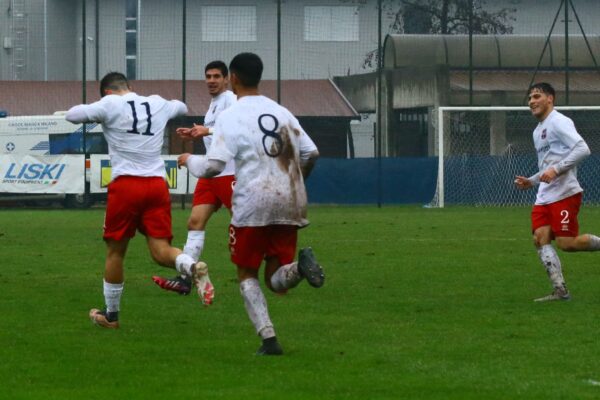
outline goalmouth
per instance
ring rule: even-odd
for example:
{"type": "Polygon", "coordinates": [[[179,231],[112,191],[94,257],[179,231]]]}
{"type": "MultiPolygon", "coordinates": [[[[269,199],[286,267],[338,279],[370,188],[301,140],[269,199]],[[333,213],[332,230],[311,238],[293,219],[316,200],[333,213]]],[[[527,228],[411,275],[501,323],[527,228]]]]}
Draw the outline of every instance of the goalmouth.
{"type": "MultiPolygon", "coordinates": [[[[513,183],[516,175],[530,176],[537,172],[537,158],[533,144],[532,133],[537,124],[528,107],[495,107],[439,107],[435,121],[436,139],[435,147],[438,158],[438,174],[436,192],[429,206],[434,207],[442,207],[449,205],[501,206],[534,204],[536,188],[524,191],[516,188],[513,183]]],[[[573,120],[578,131],[590,147],[592,154],[578,168],[578,178],[584,190],[584,204],[600,204],[600,106],[556,106],[555,109],[563,113],[573,120]]]]}

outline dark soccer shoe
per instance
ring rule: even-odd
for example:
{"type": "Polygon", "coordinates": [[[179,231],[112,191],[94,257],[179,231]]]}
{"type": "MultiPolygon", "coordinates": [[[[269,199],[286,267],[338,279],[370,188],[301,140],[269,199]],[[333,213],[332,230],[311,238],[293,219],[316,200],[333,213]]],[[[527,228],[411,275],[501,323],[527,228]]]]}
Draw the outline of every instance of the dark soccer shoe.
{"type": "Polygon", "coordinates": [[[262,345],[258,350],[256,354],[259,355],[283,355],[283,351],[275,336],[271,338],[264,339],[262,345]]]}
{"type": "Polygon", "coordinates": [[[298,269],[300,273],[308,282],[312,286],[316,288],[321,287],[324,283],[325,276],[323,270],[317,261],[312,249],[309,246],[308,248],[304,248],[299,251],[298,265],[298,269]]]}
{"type": "Polygon", "coordinates": [[[182,295],[187,295],[191,292],[192,283],[190,278],[185,279],[179,276],[172,278],[166,278],[158,276],[153,276],[152,279],[158,286],[165,290],[173,291],[182,295]]]}

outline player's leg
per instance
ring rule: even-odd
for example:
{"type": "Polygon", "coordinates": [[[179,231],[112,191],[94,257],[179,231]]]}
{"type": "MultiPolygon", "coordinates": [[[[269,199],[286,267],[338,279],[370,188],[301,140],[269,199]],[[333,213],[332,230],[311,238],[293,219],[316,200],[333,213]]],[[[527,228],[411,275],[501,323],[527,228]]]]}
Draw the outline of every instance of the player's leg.
{"type": "Polygon", "coordinates": [[[95,309],[91,309],[89,315],[91,320],[96,324],[103,327],[112,328],[119,328],[119,320],[120,302],[124,286],[123,265],[124,259],[127,249],[129,238],[118,240],[106,239],[106,244],[107,248],[106,253],[104,278],[103,283],[103,292],[105,300],[105,310],[95,309]]]}
{"type": "Polygon", "coordinates": [[[260,287],[258,276],[258,271],[262,262],[266,246],[264,227],[238,227],[230,226],[230,238],[229,243],[232,261],[237,267],[237,274],[240,285],[240,291],[248,315],[257,333],[262,338],[262,344],[256,354],[262,355],[281,355],[283,352],[277,340],[274,328],[269,316],[266,299],[260,287]]]}
{"type": "MultiPolygon", "coordinates": [[[[205,230],[207,223],[211,216],[220,206],[220,202],[213,190],[212,179],[199,179],[194,192],[192,210],[188,222],[188,233],[186,242],[184,246],[183,252],[198,261],[204,247],[205,237],[205,230]]],[[[187,295],[191,291],[192,282],[189,276],[183,274],[170,278],[159,276],[153,276],[152,279],[158,286],[166,290],[173,291],[180,294],[187,295]]]]}
{"type": "Polygon", "coordinates": [[[580,235],[579,230],[578,215],[580,210],[582,199],[582,192],[560,201],[554,206],[557,220],[561,223],[556,226],[556,244],[561,250],[569,252],[584,251],[596,251],[600,250],[600,238],[591,234],[586,234],[580,235]]]}
{"type": "Polygon", "coordinates": [[[556,219],[553,215],[553,211],[549,205],[543,206],[534,206],[532,213],[532,224],[534,244],[537,249],[538,256],[547,273],[553,287],[553,292],[549,295],[534,300],[536,301],[568,300],[570,297],[563,274],[560,260],[551,242],[554,237],[555,228],[551,225],[556,219]]]}
{"type": "Polygon", "coordinates": [[[324,281],[324,274],[313,253],[311,248],[305,248],[300,250],[297,263],[293,261],[295,254],[297,242],[297,226],[278,225],[269,227],[269,243],[267,251],[265,274],[265,281],[268,287],[275,292],[282,293],[298,285],[302,279],[306,279],[309,284],[314,287],[319,287],[323,285],[324,281]]]}
{"type": "Polygon", "coordinates": [[[144,204],[144,208],[141,214],[138,229],[146,235],[149,249],[154,260],[159,264],[166,267],[173,268],[191,278],[197,287],[200,298],[205,305],[211,304],[214,297],[214,289],[208,275],[208,269],[205,263],[196,261],[190,256],[171,246],[172,235],[170,194],[163,179],[160,178],[147,182],[149,196],[144,204]],[[150,188],[151,184],[156,186],[150,188]]]}
{"type": "Polygon", "coordinates": [[[214,299],[214,287],[209,277],[207,265],[203,262],[194,260],[191,256],[182,252],[180,249],[172,247],[167,239],[163,238],[155,238],[148,236],[147,241],[151,255],[154,261],[163,266],[176,269],[181,275],[186,277],[185,281],[177,290],[169,289],[181,292],[185,290],[185,295],[191,291],[191,281],[196,285],[198,294],[204,305],[211,305],[214,299]]]}
{"type": "Polygon", "coordinates": [[[123,263],[129,241],[135,234],[139,219],[139,215],[136,205],[136,201],[139,196],[139,192],[136,185],[140,183],[135,177],[120,177],[110,183],[108,189],[107,206],[105,216],[103,238],[106,244],[106,254],[103,290],[106,306],[104,310],[94,309],[90,310],[89,317],[97,325],[109,328],[119,328],[118,315],[120,308],[120,301],[123,290],[123,263]]]}
{"type": "Polygon", "coordinates": [[[562,250],[567,252],[590,251],[600,251],[600,237],[592,234],[583,234],[575,237],[557,237],[556,240],[557,246],[562,250]]]}

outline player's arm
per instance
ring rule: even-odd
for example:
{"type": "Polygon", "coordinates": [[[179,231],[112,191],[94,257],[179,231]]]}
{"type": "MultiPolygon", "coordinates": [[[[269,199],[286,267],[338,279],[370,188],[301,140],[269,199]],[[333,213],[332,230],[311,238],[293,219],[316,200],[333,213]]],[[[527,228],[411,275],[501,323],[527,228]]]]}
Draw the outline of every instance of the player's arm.
{"type": "Polygon", "coordinates": [[[298,129],[301,133],[300,135],[299,146],[300,166],[302,174],[305,180],[309,176],[317,160],[320,155],[318,150],[315,144],[305,131],[303,130],[298,121],[294,118],[295,129],[298,129]]]}
{"type": "Polygon", "coordinates": [[[539,184],[539,180],[540,172],[537,173],[530,177],[518,176],[515,177],[514,183],[517,187],[518,188],[523,190],[532,188],[534,186],[539,184]]]}
{"type": "Polygon", "coordinates": [[[591,151],[586,143],[576,130],[572,120],[566,119],[557,123],[555,128],[560,140],[563,144],[571,149],[567,155],[562,160],[543,171],[540,177],[540,181],[549,183],[557,176],[573,168],[581,162],[591,154],[591,151]]]}
{"type": "Polygon", "coordinates": [[[224,170],[226,163],[222,161],[214,159],[209,159],[204,155],[192,155],[188,153],[178,156],[178,166],[186,166],[192,175],[199,178],[210,178],[219,174],[224,170]]]}
{"type": "Polygon", "coordinates": [[[70,122],[76,124],[93,122],[97,122],[99,123],[103,122],[106,117],[106,110],[105,105],[108,104],[108,100],[104,100],[104,98],[97,102],[88,105],[84,104],[78,105],[73,107],[69,109],[65,115],[65,119],[70,122]]]}

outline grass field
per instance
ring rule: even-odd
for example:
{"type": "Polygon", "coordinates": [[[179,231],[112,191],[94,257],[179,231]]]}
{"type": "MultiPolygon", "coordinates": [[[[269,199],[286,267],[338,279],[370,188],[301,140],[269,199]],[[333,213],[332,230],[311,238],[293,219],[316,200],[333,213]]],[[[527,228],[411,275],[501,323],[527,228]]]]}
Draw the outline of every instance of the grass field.
{"type": "MultiPolygon", "coordinates": [[[[157,289],[150,276],[173,273],[152,264],[140,235],[132,241],[126,264],[126,281],[121,314],[121,330],[113,331],[92,326],[86,314],[91,307],[103,306],[102,281],[104,246],[100,236],[104,210],[71,211],[57,210],[0,210],[0,399],[156,399],[187,398],[240,399],[600,399],[600,253],[560,254],[573,301],[539,305],[531,300],[552,290],[529,239],[529,208],[466,208],[426,209],[415,206],[398,207],[311,207],[311,226],[300,232],[300,246],[312,245],[327,273],[326,285],[317,291],[304,283],[284,297],[266,293],[273,322],[286,354],[282,357],[258,357],[253,354],[260,344],[246,315],[227,251],[227,215],[221,211],[209,224],[205,256],[218,294],[214,306],[204,309],[195,296],[183,297],[157,289]]],[[[600,208],[584,207],[581,216],[581,230],[600,233],[600,208]]],[[[174,210],[175,245],[183,245],[188,210],[174,210]]]]}

